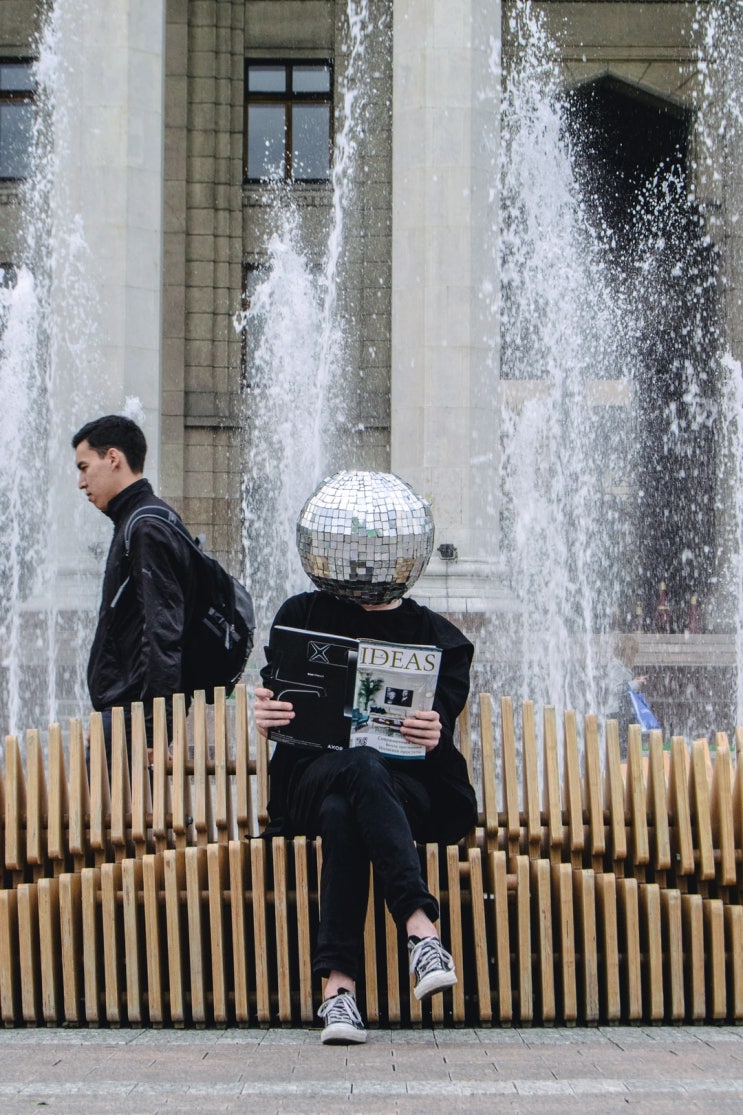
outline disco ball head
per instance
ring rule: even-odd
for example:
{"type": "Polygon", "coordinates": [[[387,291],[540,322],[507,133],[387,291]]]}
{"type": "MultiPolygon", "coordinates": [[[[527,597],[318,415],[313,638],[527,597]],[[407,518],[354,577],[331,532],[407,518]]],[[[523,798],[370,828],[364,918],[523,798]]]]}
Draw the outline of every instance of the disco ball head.
{"type": "Polygon", "coordinates": [[[429,503],[418,495],[407,483],[394,474],[368,471],[343,470],[324,480],[306,502],[299,515],[296,532],[297,544],[303,568],[316,587],[338,597],[354,600],[361,604],[385,604],[402,597],[426,568],[433,549],[434,525],[429,503]]]}

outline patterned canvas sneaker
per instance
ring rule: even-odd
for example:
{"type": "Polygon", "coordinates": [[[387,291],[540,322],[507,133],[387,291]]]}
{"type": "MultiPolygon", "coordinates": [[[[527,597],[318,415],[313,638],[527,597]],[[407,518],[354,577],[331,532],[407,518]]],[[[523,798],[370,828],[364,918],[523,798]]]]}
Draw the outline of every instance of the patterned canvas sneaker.
{"type": "Polygon", "coordinates": [[[321,1039],[322,1043],[333,1044],[366,1043],[367,1034],[353,994],[345,988],[340,988],[337,994],[326,999],[318,1010],[318,1015],[323,1019],[325,1024],[321,1039]]]}
{"type": "Polygon", "coordinates": [[[412,936],[408,940],[408,947],[410,958],[410,974],[415,976],[414,996],[419,1000],[458,983],[452,957],[443,947],[437,937],[419,938],[412,936]]]}

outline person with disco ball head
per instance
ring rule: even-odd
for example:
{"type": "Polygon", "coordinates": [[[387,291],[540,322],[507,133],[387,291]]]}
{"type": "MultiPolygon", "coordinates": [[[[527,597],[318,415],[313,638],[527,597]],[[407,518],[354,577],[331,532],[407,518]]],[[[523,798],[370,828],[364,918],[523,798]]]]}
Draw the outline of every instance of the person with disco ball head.
{"type": "MultiPolygon", "coordinates": [[[[434,526],[429,504],[398,476],[380,472],[342,471],[323,481],[302,508],[297,524],[297,540],[302,566],[318,590],[294,595],[280,607],[273,624],[357,639],[436,646],[443,651],[432,710],[411,710],[399,729],[405,740],[425,747],[424,762],[390,758],[369,747],[323,750],[277,742],[270,763],[269,825],[265,835],[322,837],[323,858],[320,885],[320,919],[312,969],[327,980],[319,1015],[324,1021],[322,1043],[366,1042],[366,1030],[355,999],[355,983],[362,953],[370,861],[383,886],[386,903],[396,924],[406,933],[415,996],[419,1001],[458,982],[452,958],[441,943],[436,929],[439,906],[424,881],[415,842],[455,843],[476,825],[477,803],[464,758],[453,742],[454,725],[468,698],[473,645],[450,621],[405,595],[427,566],[433,548],[434,526]]],[[[255,722],[263,736],[290,723],[295,715],[291,701],[275,700],[269,687],[271,647],[262,674],[264,685],[255,689],[255,722]]]]}

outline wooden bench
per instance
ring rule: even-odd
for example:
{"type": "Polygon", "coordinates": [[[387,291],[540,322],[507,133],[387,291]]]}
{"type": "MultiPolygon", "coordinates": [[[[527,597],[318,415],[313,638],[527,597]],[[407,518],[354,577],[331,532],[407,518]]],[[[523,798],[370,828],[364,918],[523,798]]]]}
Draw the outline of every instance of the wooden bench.
{"type": "MultiPolygon", "coordinates": [[[[734,755],[723,733],[713,741],[674,739],[666,752],[659,732],[650,734],[646,753],[638,729],[630,729],[627,761],[621,762],[616,722],[609,722],[601,739],[596,718],[567,712],[560,723],[548,707],[539,726],[529,701],[515,713],[510,699],[481,694],[459,721],[459,741],[478,787],[482,810],[477,829],[458,846],[419,848],[428,883],[441,902],[441,932],[455,958],[460,983],[423,1007],[411,995],[404,950],[372,878],[359,999],[370,1025],[593,1024],[611,1022],[740,1021],[743,1017],[743,763],[743,731],[736,732],[734,755]]],[[[123,713],[114,714],[111,770],[106,764],[100,715],[91,716],[89,771],[80,720],[49,728],[45,743],[34,729],[21,742],[7,736],[0,790],[0,1017],[5,1025],[295,1025],[312,1023],[322,994],[309,966],[317,918],[320,841],[265,839],[268,750],[251,730],[246,690],[239,686],[231,702],[219,692],[213,710],[197,697],[187,721],[183,698],[175,698],[172,755],[167,746],[164,701],[156,702],[153,763],[148,763],[141,706],[133,706],[131,741],[125,738],[123,713]]]]}

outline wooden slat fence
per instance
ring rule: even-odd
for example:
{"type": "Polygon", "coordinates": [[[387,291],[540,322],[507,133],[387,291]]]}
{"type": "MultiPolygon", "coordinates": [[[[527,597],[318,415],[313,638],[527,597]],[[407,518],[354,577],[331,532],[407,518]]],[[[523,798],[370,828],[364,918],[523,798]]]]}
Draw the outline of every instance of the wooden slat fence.
{"type": "MultiPolygon", "coordinates": [[[[358,993],[370,1025],[419,1025],[743,1021],[743,730],[737,730],[733,746],[722,732],[713,741],[673,739],[665,751],[660,732],[650,732],[646,750],[638,728],[631,728],[624,762],[615,721],[600,735],[596,717],[566,712],[560,725],[549,707],[537,727],[532,703],[523,703],[518,734],[511,699],[481,694],[473,709],[476,738],[467,711],[459,723],[460,745],[477,777],[482,807],[478,829],[457,846],[419,848],[429,887],[441,898],[441,933],[454,955],[461,981],[423,1007],[411,995],[404,950],[372,877],[365,940],[365,965],[358,993]]],[[[221,691],[212,710],[198,696],[187,720],[183,698],[175,697],[172,751],[168,748],[164,701],[156,702],[153,754],[147,754],[142,706],[133,705],[131,739],[125,737],[123,711],[114,715],[111,765],[106,764],[100,715],[91,714],[88,760],[81,721],[50,726],[45,743],[37,730],[6,738],[4,770],[0,780],[0,1015],[5,1026],[52,1024],[178,1026],[299,1024],[312,1022],[322,994],[309,969],[317,919],[321,841],[262,839],[267,797],[267,747],[259,735],[251,740],[246,689],[240,686],[230,703],[221,691]]]]}

